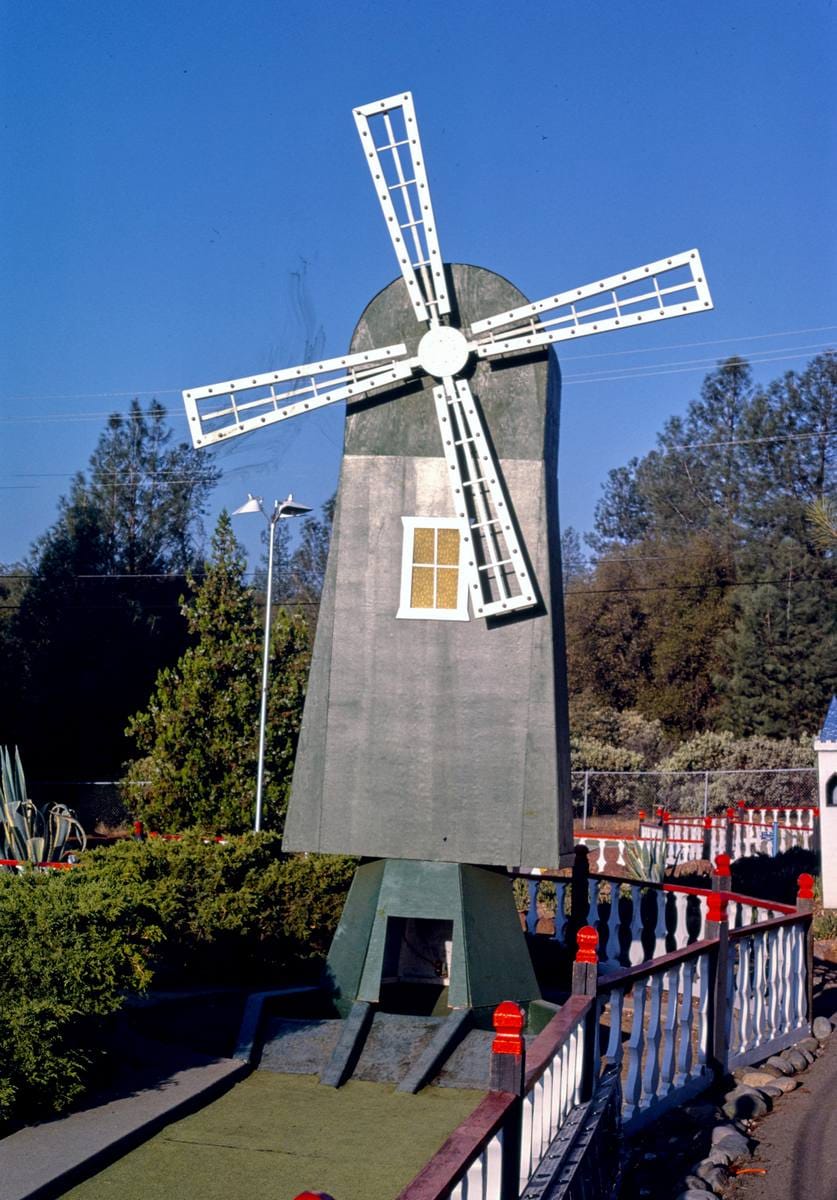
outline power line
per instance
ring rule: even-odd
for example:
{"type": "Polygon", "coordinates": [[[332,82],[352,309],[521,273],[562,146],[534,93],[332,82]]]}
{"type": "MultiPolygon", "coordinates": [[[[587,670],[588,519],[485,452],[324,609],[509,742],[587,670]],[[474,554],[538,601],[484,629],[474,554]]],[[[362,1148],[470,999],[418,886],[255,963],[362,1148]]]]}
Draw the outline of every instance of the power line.
{"type": "Polygon", "coordinates": [[[824,585],[831,587],[837,585],[837,580],[826,580],[815,577],[797,577],[792,578],[766,579],[735,582],[731,581],[688,584],[667,584],[643,586],[603,588],[589,588],[569,589],[564,593],[565,597],[582,597],[597,594],[629,594],[649,592],[719,590],[750,587],[775,586],[785,589],[792,588],[800,584],[810,583],[824,585]]]}
{"type": "MultiPolygon", "coordinates": [[[[96,392],[11,395],[0,399],[0,403],[30,403],[42,401],[140,398],[145,396],[182,395],[182,388],[144,388],[106,392],[96,392]]],[[[655,374],[666,374],[699,369],[699,364],[715,363],[717,356],[692,361],[693,365],[672,364],[672,370],[656,370],[656,368],[666,368],[669,364],[659,362],[613,372],[593,372],[591,378],[570,375],[563,378],[572,382],[603,382],[609,380],[651,377],[655,374]]],[[[837,329],[837,325],[822,326],[721,339],[713,339],[673,345],[668,349],[680,349],[714,345],[737,344],[759,340],[800,335],[837,329]]],[[[0,415],[1,423],[28,423],[71,422],[102,419],[113,415],[111,411],[100,410],[71,414],[58,413],[34,415],[0,415]]],[[[659,352],[659,347],[606,352],[590,355],[573,355],[571,361],[622,356],[632,354],[659,352]]],[[[800,353],[757,351],[755,355],[772,355],[766,358],[760,356],[755,365],[805,356],[800,353]]],[[[817,343],[808,349],[831,349],[831,343],[817,343]]],[[[131,413],[119,414],[130,419],[131,413]]]]}

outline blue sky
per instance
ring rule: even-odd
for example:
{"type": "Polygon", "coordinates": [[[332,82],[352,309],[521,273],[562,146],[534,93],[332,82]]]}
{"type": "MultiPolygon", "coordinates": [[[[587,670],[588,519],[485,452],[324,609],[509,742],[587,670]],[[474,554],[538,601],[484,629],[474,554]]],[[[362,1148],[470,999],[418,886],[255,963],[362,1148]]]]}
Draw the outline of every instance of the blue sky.
{"type": "MultiPolygon", "coordinates": [[[[650,449],[665,417],[684,410],[715,361],[735,352],[751,359],[758,380],[768,381],[837,342],[836,154],[837,18],[830,0],[721,0],[613,3],[355,3],[248,0],[3,1],[0,5],[0,262],[0,563],[17,561],[55,517],[57,500],[87,461],[108,413],[156,396],[168,406],[177,437],[186,437],[180,389],[305,361],[306,345],[319,337],[323,356],[344,353],[361,309],[397,272],[352,122],[353,106],[409,89],[415,96],[443,255],[498,271],[533,299],[698,245],[717,307],[710,314],[590,339],[560,354],[564,380],[559,484],[563,522],[588,531],[607,471],[650,449]]],[[[335,490],[344,412],[337,406],[207,451],[224,471],[207,523],[251,492],[320,504],[335,490]]],[[[242,520],[239,528],[250,548],[257,546],[258,522],[242,520]]]]}

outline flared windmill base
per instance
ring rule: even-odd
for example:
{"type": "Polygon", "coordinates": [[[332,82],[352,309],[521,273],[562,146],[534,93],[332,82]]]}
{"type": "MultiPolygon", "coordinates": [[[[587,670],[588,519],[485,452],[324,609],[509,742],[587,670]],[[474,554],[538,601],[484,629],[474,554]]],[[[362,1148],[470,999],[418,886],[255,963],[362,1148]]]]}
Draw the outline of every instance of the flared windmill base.
{"type": "Polygon", "coordinates": [[[366,863],[357,870],[327,959],[327,979],[337,1008],[345,1015],[356,1001],[379,1004],[388,996],[395,997],[405,1011],[432,1010],[492,1008],[505,999],[527,1002],[541,997],[507,875],[484,868],[458,863],[382,859],[366,863]]]}

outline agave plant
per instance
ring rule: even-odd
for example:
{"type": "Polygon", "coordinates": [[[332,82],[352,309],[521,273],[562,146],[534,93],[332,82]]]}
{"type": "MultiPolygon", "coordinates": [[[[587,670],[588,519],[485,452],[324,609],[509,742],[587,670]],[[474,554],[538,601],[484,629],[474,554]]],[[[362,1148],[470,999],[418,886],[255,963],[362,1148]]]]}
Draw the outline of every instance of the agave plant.
{"type": "Polygon", "coordinates": [[[668,842],[664,839],[645,840],[633,845],[627,845],[624,852],[626,870],[631,878],[648,882],[663,883],[668,866],[674,868],[680,855],[679,849],[672,862],[668,863],[668,842]]]}
{"type": "Polygon", "coordinates": [[[56,803],[39,808],[27,795],[25,778],[19,754],[16,748],[13,762],[7,747],[0,747],[0,778],[2,782],[0,797],[0,858],[36,863],[60,861],[70,836],[76,836],[82,850],[86,845],[86,834],[74,813],[63,804],[56,803]]]}

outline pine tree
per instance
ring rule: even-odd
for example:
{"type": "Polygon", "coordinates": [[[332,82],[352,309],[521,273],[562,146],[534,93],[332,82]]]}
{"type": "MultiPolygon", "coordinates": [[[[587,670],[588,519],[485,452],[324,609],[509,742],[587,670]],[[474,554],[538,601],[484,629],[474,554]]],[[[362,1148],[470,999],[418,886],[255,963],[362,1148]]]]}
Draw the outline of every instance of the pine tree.
{"type": "MultiPolygon", "coordinates": [[[[192,581],[192,596],[181,606],[192,642],[175,666],[161,671],[148,706],[131,719],[126,733],[134,739],[141,756],[129,765],[125,782],[126,804],[147,826],[167,833],[195,827],[210,833],[236,833],[252,828],[257,760],[262,641],[262,630],[253,593],[244,582],[245,560],[226,513],[221,513],[212,542],[212,554],[200,583],[192,581]]],[[[274,617],[269,681],[264,794],[264,828],[281,829],[286,809],[309,663],[308,631],[302,617],[280,609],[274,617]]]]}

